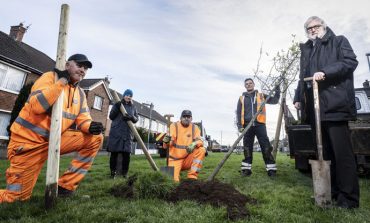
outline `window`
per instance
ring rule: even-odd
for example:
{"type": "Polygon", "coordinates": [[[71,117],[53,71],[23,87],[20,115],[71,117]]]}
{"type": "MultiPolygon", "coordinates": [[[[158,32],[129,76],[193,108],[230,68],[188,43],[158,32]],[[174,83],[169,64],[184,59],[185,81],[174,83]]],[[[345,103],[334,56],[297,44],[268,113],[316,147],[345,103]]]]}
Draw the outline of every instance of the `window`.
{"type": "Polygon", "coordinates": [[[26,74],[25,72],[19,70],[1,63],[0,64],[0,88],[1,90],[10,91],[18,94],[23,85],[26,74]]]}
{"type": "Polygon", "coordinates": [[[6,129],[9,124],[11,116],[10,113],[1,112],[0,110],[0,139],[8,139],[8,133],[6,129]]]}
{"type": "Polygon", "coordinates": [[[355,97],[355,100],[356,110],[360,110],[361,109],[361,105],[360,101],[358,97],[355,97]]]}
{"type": "Polygon", "coordinates": [[[140,116],[139,117],[139,126],[143,128],[144,128],[145,122],[145,118],[140,116]]]}
{"type": "Polygon", "coordinates": [[[99,96],[95,96],[94,101],[94,103],[93,108],[98,110],[102,110],[103,98],[99,96]]]}

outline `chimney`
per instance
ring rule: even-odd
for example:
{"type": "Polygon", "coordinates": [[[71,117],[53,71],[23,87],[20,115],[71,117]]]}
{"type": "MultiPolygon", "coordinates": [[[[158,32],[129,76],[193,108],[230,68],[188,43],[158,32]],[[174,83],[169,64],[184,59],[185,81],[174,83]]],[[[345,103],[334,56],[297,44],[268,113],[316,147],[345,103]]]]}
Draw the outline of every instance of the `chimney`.
{"type": "Polygon", "coordinates": [[[104,79],[104,81],[107,87],[109,87],[110,82],[111,78],[109,78],[108,74],[104,79]]]}
{"type": "Polygon", "coordinates": [[[25,33],[26,32],[28,27],[27,28],[23,27],[23,23],[18,24],[20,25],[15,26],[11,26],[10,32],[9,36],[15,40],[21,42],[22,42],[23,37],[25,33]]]}
{"type": "Polygon", "coordinates": [[[365,80],[365,82],[363,82],[363,88],[369,88],[370,86],[370,84],[368,80],[365,80]]]}

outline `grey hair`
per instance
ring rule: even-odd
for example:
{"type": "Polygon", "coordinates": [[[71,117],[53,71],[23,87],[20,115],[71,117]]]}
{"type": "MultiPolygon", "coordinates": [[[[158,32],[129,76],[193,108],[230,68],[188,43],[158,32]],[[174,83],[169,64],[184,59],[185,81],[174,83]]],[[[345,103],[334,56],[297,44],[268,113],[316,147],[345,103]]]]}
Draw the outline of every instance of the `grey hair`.
{"type": "Polygon", "coordinates": [[[308,25],[313,21],[317,21],[320,22],[324,30],[326,31],[327,25],[324,20],[317,16],[311,16],[311,18],[310,16],[304,24],[304,29],[306,33],[308,33],[307,30],[308,25]]]}

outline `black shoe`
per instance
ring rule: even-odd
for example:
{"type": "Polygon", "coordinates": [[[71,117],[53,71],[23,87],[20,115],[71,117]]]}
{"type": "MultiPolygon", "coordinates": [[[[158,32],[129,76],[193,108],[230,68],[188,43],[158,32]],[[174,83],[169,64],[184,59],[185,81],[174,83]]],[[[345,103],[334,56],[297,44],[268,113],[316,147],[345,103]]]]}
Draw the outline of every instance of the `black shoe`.
{"type": "Polygon", "coordinates": [[[268,172],[267,170],[267,175],[272,178],[276,177],[276,170],[269,170],[268,172]]]}
{"type": "Polygon", "coordinates": [[[359,203],[357,202],[353,202],[348,200],[342,199],[341,200],[337,200],[336,206],[340,208],[346,209],[350,209],[359,208],[359,203]]]}
{"type": "Polygon", "coordinates": [[[252,173],[253,172],[249,169],[244,169],[246,170],[241,170],[240,172],[242,177],[250,176],[252,173]]]}
{"type": "Polygon", "coordinates": [[[62,187],[58,185],[58,197],[71,197],[74,193],[74,191],[69,190],[62,187]]]}

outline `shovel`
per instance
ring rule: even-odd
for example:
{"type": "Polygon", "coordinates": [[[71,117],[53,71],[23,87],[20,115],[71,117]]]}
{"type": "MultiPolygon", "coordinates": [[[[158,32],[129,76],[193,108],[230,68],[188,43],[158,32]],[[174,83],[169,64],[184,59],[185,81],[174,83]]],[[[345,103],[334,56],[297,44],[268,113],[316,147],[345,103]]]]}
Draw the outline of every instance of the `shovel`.
{"type": "MultiPolygon", "coordinates": [[[[162,167],[160,167],[160,171],[165,174],[172,178],[173,180],[174,174],[174,168],[173,166],[169,166],[169,145],[166,149],[166,166],[162,167]]],[[[170,120],[173,115],[165,115],[165,116],[167,119],[167,128],[168,126],[167,134],[170,135],[170,125],[171,121],[170,120]]]]}
{"type": "Polygon", "coordinates": [[[322,137],[321,128],[320,111],[318,89],[318,83],[311,77],[303,79],[306,81],[312,81],[313,85],[314,102],[316,131],[317,150],[318,154],[318,160],[309,160],[312,170],[313,185],[315,202],[316,205],[323,208],[330,207],[331,203],[331,189],[330,166],[330,161],[323,160],[323,152],[322,137]]]}

